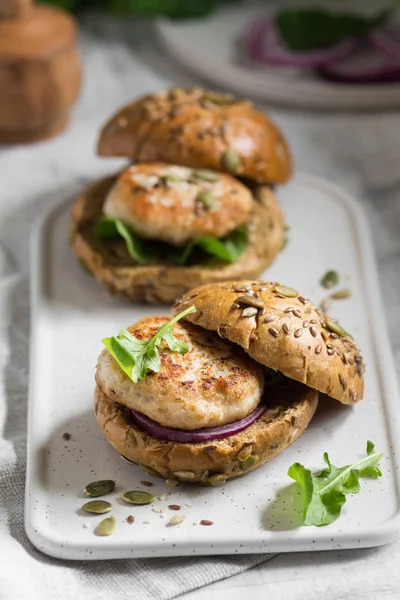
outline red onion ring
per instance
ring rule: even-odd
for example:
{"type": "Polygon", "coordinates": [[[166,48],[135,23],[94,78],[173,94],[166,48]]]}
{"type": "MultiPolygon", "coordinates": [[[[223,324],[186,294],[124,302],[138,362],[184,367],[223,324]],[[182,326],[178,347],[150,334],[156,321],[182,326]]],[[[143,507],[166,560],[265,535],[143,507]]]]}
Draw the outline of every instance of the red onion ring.
{"type": "Polygon", "coordinates": [[[285,49],[276,27],[274,16],[251,24],[244,37],[243,42],[244,49],[247,53],[254,61],[271,66],[285,68],[290,68],[307,69],[320,67],[342,59],[346,57],[352,52],[356,45],[356,41],[352,38],[347,38],[342,40],[336,44],[326,48],[305,52],[295,52],[285,49]]]}
{"type": "Polygon", "coordinates": [[[334,63],[320,68],[318,73],[330,81],[359,84],[388,83],[400,81],[400,61],[390,57],[373,47],[366,40],[366,43],[360,44],[356,52],[340,61],[334,63]]]}
{"type": "Polygon", "coordinates": [[[185,430],[167,427],[161,425],[140,412],[132,410],[130,411],[133,424],[146,433],[160,440],[182,443],[201,443],[216,440],[223,439],[239,433],[248,427],[263,415],[267,407],[265,404],[260,404],[253,412],[243,419],[220,427],[205,428],[197,430],[185,430]]]}
{"type": "Polygon", "coordinates": [[[368,37],[371,43],[375,48],[400,61],[400,23],[397,22],[370,33],[368,37]]]}

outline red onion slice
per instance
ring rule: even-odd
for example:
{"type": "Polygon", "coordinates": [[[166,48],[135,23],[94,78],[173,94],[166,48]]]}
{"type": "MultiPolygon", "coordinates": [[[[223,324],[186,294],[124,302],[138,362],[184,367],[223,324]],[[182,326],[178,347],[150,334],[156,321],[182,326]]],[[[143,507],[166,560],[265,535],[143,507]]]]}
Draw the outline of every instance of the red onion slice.
{"type": "Polygon", "coordinates": [[[361,84],[387,83],[400,81],[400,61],[392,58],[365,42],[360,44],[355,52],[350,56],[342,60],[320,68],[318,73],[324,77],[332,81],[339,82],[361,84]]]}
{"type": "Polygon", "coordinates": [[[379,50],[400,61],[400,22],[393,23],[375,31],[370,33],[368,37],[372,45],[373,45],[379,50]]]}
{"type": "Polygon", "coordinates": [[[252,23],[244,36],[243,43],[244,48],[247,53],[254,61],[271,66],[283,68],[292,68],[305,69],[316,68],[333,62],[345,58],[352,52],[356,45],[356,41],[352,38],[347,38],[329,47],[306,52],[296,52],[288,50],[285,48],[275,24],[275,19],[272,17],[252,23]]]}
{"type": "Polygon", "coordinates": [[[184,443],[201,443],[216,440],[223,439],[239,433],[248,427],[263,415],[267,407],[265,404],[260,404],[253,412],[243,419],[220,427],[205,428],[197,430],[186,430],[164,427],[140,412],[132,410],[130,411],[133,424],[146,433],[160,440],[184,443]]]}

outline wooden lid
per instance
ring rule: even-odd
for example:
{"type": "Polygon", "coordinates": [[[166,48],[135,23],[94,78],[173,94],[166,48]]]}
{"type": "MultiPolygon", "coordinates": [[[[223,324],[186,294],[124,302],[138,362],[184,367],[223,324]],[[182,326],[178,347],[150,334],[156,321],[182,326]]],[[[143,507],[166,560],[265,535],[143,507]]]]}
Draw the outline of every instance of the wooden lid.
{"type": "MultiPolygon", "coordinates": [[[[48,6],[39,6],[30,8],[26,0],[16,0],[22,10],[24,2],[26,10],[17,18],[0,18],[0,61],[19,59],[29,60],[53,54],[64,47],[69,45],[75,40],[76,26],[74,19],[67,13],[59,9],[48,6]]],[[[8,0],[0,0],[0,15],[6,16],[5,8],[8,0]]],[[[9,2],[17,8],[15,3],[9,2]]]]}

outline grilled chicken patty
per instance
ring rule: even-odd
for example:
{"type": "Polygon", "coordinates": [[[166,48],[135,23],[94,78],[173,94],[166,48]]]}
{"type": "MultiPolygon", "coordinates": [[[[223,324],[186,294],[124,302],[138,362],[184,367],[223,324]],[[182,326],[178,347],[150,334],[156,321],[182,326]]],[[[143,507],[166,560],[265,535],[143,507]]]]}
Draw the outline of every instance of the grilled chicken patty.
{"type": "MultiPolygon", "coordinates": [[[[178,322],[173,329],[174,336],[187,343],[190,351],[185,354],[171,352],[162,342],[159,347],[161,362],[161,370],[157,373],[149,372],[145,378],[135,384],[127,377],[107,350],[103,351],[98,360],[96,375],[96,381],[100,389],[112,400],[144,414],[164,426],[190,430],[219,426],[242,419],[252,412],[258,405],[263,394],[264,377],[262,368],[235,345],[221,339],[218,335],[188,323],[178,322]]],[[[131,334],[141,340],[149,340],[161,325],[170,320],[166,317],[146,317],[127,329],[131,334]]]]}
{"type": "Polygon", "coordinates": [[[252,195],[249,189],[230,175],[208,171],[198,171],[185,167],[169,165],[162,163],[147,163],[134,165],[123,171],[108,195],[104,207],[105,216],[118,218],[143,237],[167,242],[177,246],[185,245],[191,240],[205,236],[222,238],[244,223],[248,222],[253,201],[252,195]]]}

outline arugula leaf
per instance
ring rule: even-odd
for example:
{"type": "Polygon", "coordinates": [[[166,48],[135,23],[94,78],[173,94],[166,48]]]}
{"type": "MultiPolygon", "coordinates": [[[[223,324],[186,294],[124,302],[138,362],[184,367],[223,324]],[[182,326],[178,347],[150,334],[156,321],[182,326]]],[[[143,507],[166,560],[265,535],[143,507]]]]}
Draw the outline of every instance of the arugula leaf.
{"type": "Polygon", "coordinates": [[[288,475],[300,485],[303,502],[303,524],[319,526],[330,524],[340,517],[342,507],[346,501],[346,494],[357,494],[360,490],[359,477],[378,477],[382,475],[378,465],[384,454],[380,452],[375,452],[374,443],[367,441],[367,456],[354,464],[338,468],[331,464],[328,454],[324,453],[323,458],[328,467],[316,475],[299,463],[295,463],[288,469],[288,475]]]}
{"type": "Polygon", "coordinates": [[[321,9],[285,9],[278,12],[276,16],[276,24],[281,38],[288,50],[301,51],[307,51],[331,45],[346,37],[360,36],[376,28],[384,23],[393,12],[389,9],[383,10],[373,17],[366,17],[350,13],[335,13],[321,9]]]}
{"type": "Polygon", "coordinates": [[[193,240],[186,245],[183,250],[168,244],[146,240],[136,234],[119,219],[108,217],[102,217],[97,223],[95,232],[98,239],[107,240],[120,236],[124,239],[130,256],[140,264],[148,264],[158,257],[168,258],[174,263],[181,266],[186,264],[196,248],[223,261],[231,263],[236,261],[244,251],[248,243],[247,227],[243,224],[226,237],[220,239],[208,236],[193,240]]]}
{"type": "Polygon", "coordinates": [[[180,265],[186,264],[190,256],[195,249],[199,248],[209,255],[212,255],[226,262],[233,263],[241,256],[248,244],[248,238],[246,225],[242,225],[225,238],[219,239],[209,236],[205,236],[192,241],[186,247],[182,254],[176,258],[175,262],[180,265]]]}
{"type": "Polygon", "coordinates": [[[162,341],[165,341],[171,351],[183,354],[187,353],[189,349],[188,345],[175,337],[172,332],[174,324],[187,315],[196,312],[196,308],[191,306],[166,323],[159,327],[155,335],[149,340],[139,340],[132,335],[128,330],[122,330],[118,336],[103,339],[103,343],[120,367],[131,380],[136,383],[145,377],[148,371],[159,372],[161,364],[158,347],[162,341]]]}
{"type": "Polygon", "coordinates": [[[150,250],[146,245],[143,239],[133,233],[121,220],[108,217],[104,217],[97,222],[96,231],[96,235],[98,239],[105,240],[117,237],[119,235],[124,239],[129,253],[134,260],[140,264],[148,264],[152,258],[150,250]]]}

